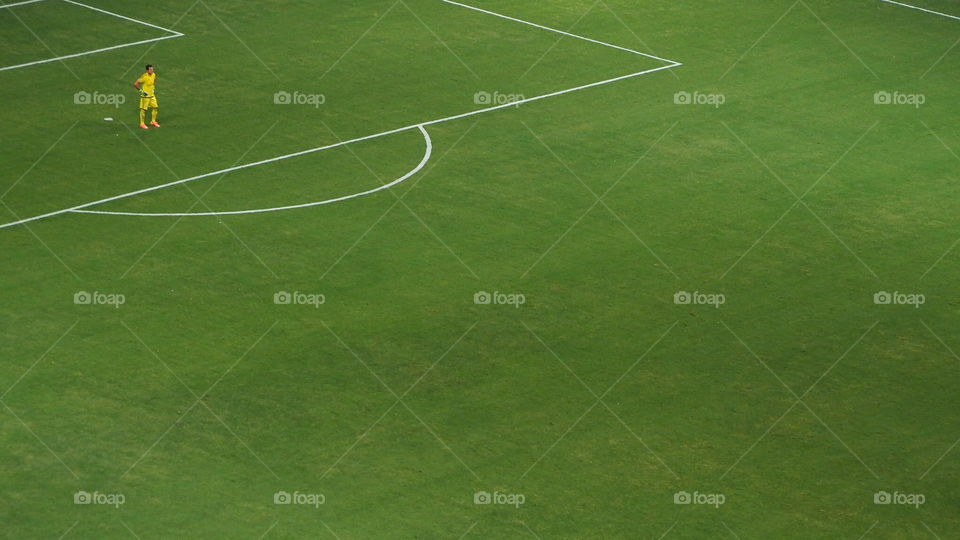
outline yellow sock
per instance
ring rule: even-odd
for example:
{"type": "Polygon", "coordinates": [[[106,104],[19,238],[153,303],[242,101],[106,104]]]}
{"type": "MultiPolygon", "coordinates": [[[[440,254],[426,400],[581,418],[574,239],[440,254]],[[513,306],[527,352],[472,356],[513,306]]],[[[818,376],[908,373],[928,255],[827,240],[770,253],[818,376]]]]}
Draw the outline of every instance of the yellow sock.
{"type": "Polygon", "coordinates": [[[139,114],[140,122],[141,126],[145,124],[145,109],[140,109],[139,114]]]}
{"type": "Polygon", "coordinates": [[[152,122],[156,122],[157,120],[158,112],[158,108],[153,108],[152,111],[152,122]]]}

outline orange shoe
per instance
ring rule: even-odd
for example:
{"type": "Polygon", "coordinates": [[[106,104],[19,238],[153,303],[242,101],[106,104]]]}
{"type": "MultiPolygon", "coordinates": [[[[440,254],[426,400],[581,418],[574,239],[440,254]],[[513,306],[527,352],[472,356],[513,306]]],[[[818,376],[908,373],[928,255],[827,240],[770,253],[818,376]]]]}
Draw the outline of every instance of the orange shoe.
{"type": "Polygon", "coordinates": [[[149,129],[146,124],[140,124],[139,126],[140,128],[145,130],[149,129]]]}
{"type": "Polygon", "coordinates": [[[158,128],[160,127],[160,124],[155,121],[153,121],[149,124],[151,125],[158,128]]]}

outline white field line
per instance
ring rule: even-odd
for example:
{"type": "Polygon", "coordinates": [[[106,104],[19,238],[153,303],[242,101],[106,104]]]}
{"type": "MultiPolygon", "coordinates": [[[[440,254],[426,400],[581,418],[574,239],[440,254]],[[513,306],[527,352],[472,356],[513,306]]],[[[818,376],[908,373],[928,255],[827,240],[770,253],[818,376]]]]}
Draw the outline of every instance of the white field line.
{"type": "Polygon", "coordinates": [[[421,125],[416,126],[424,137],[425,145],[425,152],[422,159],[416,167],[401,177],[391,182],[369,190],[336,198],[313,202],[286,206],[257,209],[234,211],[191,213],[146,213],[85,210],[78,209],[72,211],[78,213],[130,216],[157,217],[214,216],[263,213],[303,208],[324,205],[364,196],[372,194],[392,187],[408,179],[423,169],[432,156],[433,147],[431,138],[425,128],[421,125]]]}
{"type": "MultiPolygon", "coordinates": [[[[533,102],[612,83],[684,65],[679,62],[659,58],[579,36],[573,36],[595,43],[668,62],[666,65],[546,94],[456,115],[410,125],[329,145],[317,147],[293,153],[199,175],[110,197],[64,209],[51,212],[0,225],[0,229],[7,228],[67,213],[76,212],[90,207],[205,178],[300,156],[415,129],[422,129],[427,126],[464,118],[533,102]]],[[[532,26],[564,34],[565,32],[490,12],[489,13],[532,26]]],[[[185,214],[191,216],[227,214],[229,212],[185,214]]],[[[468,5],[444,1],[448,3],[486,12],[468,5]]],[[[348,196],[337,199],[352,198],[348,196]]]]}
{"type": "Polygon", "coordinates": [[[563,31],[509,16],[450,0],[441,0],[446,3],[462,7],[504,19],[513,21],[556,33],[623,51],[642,56],[658,60],[669,64],[674,62],[673,61],[627,48],[563,31]]]}
{"type": "Polygon", "coordinates": [[[65,2],[92,10],[119,18],[125,20],[161,30],[179,36],[184,35],[179,32],[159,26],[136,19],[85,4],[72,0],[62,0],[65,2]]]}
{"type": "MultiPolygon", "coordinates": [[[[319,147],[207,173],[200,175],[138,190],[48,213],[0,225],[0,229],[11,227],[70,212],[74,212],[90,207],[205,178],[317,152],[398,133],[418,128],[502,109],[585,89],[675,67],[682,64],[676,63],[578,87],[547,94],[466,113],[403,127],[334,144],[319,147]]],[[[197,216],[202,214],[187,214],[197,216]]]]}
{"type": "Polygon", "coordinates": [[[46,0],[26,0],[20,2],[9,4],[4,4],[0,5],[0,9],[6,8],[10,8],[23,5],[35,3],[40,2],[46,0]]]}
{"type": "Polygon", "coordinates": [[[891,0],[880,0],[887,3],[909,8],[936,15],[957,20],[960,20],[960,16],[949,15],[944,13],[923,8],[891,0]]]}
{"type": "MultiPolygon", "coordinates": [[[[95,54],[117,49],[150,43],[173,38],[181,37],[185,35],[179,32],[98,8],[84,4],[71,0],[62,0],[65,2],[122,19],[169,33],[170,35],[92,50],[36,61],[16,65],[0,67],[0,71],[5,71],[74,58],[95,54]]],[[[38,2],[43,0],[29,0],[16,4],[11,4],[0,6],[0,8],[7,8],[19,5],[38,2]]]]}
{"type": "Polygon", "coordinates": [[[10,66],[0,67],[0,71],[10,70],[67,59],[90,55],[111,50],[149,43],[174,38],[180,37],[184,34],[172,35],[129,43],[68,55],[16,65],[10,66]]]}

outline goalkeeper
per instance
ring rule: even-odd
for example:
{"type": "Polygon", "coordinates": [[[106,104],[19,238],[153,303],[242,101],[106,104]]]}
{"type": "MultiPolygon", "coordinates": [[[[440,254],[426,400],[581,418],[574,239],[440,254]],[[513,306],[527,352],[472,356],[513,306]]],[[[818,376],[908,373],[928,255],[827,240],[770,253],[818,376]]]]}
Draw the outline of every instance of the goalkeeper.
{"type": "Polygon", "coordinates": [[[157,76],[152,65],[148,64],[146,67],[146,72],[135,81],[132,85],[139,91],[140,97],[139,116],[141,129],[149,129],[145,122],[145,115],[148,108],[152,108],[152,120],[149,124],[159,129],[160,125],[157,121],[158,111],[159,108],[155,93],[156,80],[157,76]]]}

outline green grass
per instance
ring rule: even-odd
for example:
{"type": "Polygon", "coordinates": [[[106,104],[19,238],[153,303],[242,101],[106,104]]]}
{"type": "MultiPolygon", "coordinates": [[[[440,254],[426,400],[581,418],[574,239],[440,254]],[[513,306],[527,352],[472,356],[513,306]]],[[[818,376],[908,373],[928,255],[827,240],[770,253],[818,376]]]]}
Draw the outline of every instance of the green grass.
{"type": "MultiPolygon", "coordinates": [[[[182,219],[65,214],[0,231],[5,260],[0,309],[0,536],[19,538],[79,537],[294,538],[528,538],[915,538],[960,536],[956,398],[960,385],[956,267],[958,157],[957,21],[870,0],[742,2],[474,0],[477,6],[682,62],[683,66],[583,91],[429,126],[434,154],[424,170],[388,191],[332,205],[269,214],[182,219]],[[473,304],[478,290],[524,294],[522,307],[473,304]],[[924,294],[922,307],[873,304],[878,290],[924,294]],[[324,294],[321,307],[273,304],[278,290],[324,294]],[[73,304],[78,291],[124,294],[120,308],[73,304]],[[76,491],[124,494],[122,507],[73,504],[76,491]],[[277,491],[324,494],[321,507],[272,504],[277,491]],[[674,304],[677,291],[722,293],[722,307],[674,304]],[[477,491],[524,494],[523,506],[474,505],[477,491]],[[678,491],[724,494],[722,507],[673,504],[678,491]],[[921,507],[873,504],[880,491],[924,494],[921,507]],[[920,107],[874,104],[878,90],[926,96],[920,107]],[[724,95],[721,107],[674,104],[676,92],[724,95]]],[[[0,212],[5,223],[180,179],[475,110],[479,90],[530,97],[664,65],[659,62],[431,0],[331,2],[157,1],[141,9],[120,0],[90,0],[90,4],[182,32],[184,37],[0,73],[0,212]],[[137,130],[133,82],[147,61],[158,66],[162,129],[137,130]],[[277,91],[326,95],[321,107],[273,104],[277,91]],[[126,95],[124,106],[74,104],[78,91],[126,95]]],[[[424,140],[415,130],[242,170],[99,206],[99,210],[154,212],[234,210],[296,204],[367,190],[404,175],[423,157],[424,140]]],[[[0,66],[31,61],[58,55],[156,37],[162,32],[53,0],[0,10],[0,66]]],[[[950,0],[916,1],[924,8],[960,15],[950,0]]]]}

